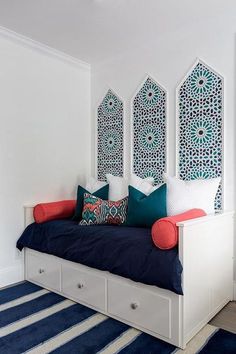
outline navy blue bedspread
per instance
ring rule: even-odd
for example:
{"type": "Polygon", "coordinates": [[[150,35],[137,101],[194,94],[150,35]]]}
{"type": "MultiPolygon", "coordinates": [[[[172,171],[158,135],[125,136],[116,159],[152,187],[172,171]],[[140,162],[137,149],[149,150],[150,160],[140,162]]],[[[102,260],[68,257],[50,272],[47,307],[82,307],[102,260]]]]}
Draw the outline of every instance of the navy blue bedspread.
{"type": "Polygon", "coordinates": [[[182,294],[181,280],[182,266],[178,257],[178,249],[164,250],[157,249],[152,241],[150,229],[119,226],[106,226],[102,225],[84,226],[80,226],[77,222],[69,220],[58,220],[46,222],[41,224],[33,223],[27,227],[17,242],[17,248],[21,250],[26,247],[45,253],[54,255],[70,261],[77,262],[87,266],[110,272],[145,284],[153,285],[170,290],[178,294],[182,294]]]}

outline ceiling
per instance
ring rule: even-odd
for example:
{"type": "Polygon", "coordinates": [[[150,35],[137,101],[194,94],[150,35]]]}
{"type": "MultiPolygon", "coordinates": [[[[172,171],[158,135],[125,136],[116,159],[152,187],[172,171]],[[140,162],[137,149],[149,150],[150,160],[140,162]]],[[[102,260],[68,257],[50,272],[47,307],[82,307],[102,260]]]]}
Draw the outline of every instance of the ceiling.
{"type": "Polygon", "coordinates": [[[194,24],[199,25],[206,17],[211,18],[217,15],[229,14],[230,9],[236,11],[235,0],[177,0],[60,0],[0,0],[0,25],[37,41],[64,52],[74,57],[90,63],[97,62],[131,49],[143,42],[152,41],[166,33],[173,33],[183,27],[194,24]],[[205,9],[206,5],[211,8],[210,12],[205,9]]]}

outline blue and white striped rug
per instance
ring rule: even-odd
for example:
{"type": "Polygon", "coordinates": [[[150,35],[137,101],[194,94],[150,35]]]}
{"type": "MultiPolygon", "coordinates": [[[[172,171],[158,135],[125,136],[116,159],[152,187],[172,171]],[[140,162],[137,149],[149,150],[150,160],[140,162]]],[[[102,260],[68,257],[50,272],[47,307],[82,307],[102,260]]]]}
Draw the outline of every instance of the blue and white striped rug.
{"type": "MultiPolygon", "coordinates": [[[[110,318],[56,294],[48,291],[28,282],[26,282],[4,289],[0,291],[0,354],[30,353],[69,353],[86,354],[99,353],[106,354],[119,353],[156,354],[186,353],[173,346],[110,318]]],[[[199,348],[203,348],[207,338],[211,336],[210,342],[215,335],[216,328],[211,326],[206,326],[198,339],[189,344],[187,354],[197,353],[199,348]]],[[[209,351],[204,351],[204,353],[214,353],[209,351]]],[[[224,354],[229,353],[224,350],[224,354]]]]}

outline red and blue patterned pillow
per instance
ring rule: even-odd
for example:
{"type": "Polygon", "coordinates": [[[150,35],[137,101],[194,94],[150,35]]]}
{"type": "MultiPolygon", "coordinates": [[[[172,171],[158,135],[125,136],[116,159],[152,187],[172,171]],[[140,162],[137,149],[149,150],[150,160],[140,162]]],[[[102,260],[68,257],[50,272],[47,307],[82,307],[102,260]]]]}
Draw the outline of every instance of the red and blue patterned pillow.
{"type": "Polygon", "coordinates": [[[103,200],[88,193],[84,193],[84,205],[82,215],[82,220],[80,221],[80,225],[106,224],[114,224],[119,225],[125,223],[127,215],[128,201],[128,197],[118,201],[103,200]]]}

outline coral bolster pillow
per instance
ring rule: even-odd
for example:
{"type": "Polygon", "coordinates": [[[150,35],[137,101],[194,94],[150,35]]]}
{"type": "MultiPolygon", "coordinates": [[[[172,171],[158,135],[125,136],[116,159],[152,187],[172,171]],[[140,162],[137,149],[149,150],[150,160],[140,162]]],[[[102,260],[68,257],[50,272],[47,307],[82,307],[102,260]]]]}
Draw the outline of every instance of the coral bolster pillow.
{"type": "Polygon", "coordinates": [[[34,214],[34,219],[36,223],[41,223],[46,221],[58,219],[69,218],[73,216],[75,209],[76,204],[76,200],[63,200],[65,201],[60,201],[48,203],[44,203],[38,204],[34,207],[33,216],[34,214]]]}
{"type": "Polygon", "coordinates": [[[167,217],[160,219],[153,224],[151,234],[152,232],[152,238],[154,243],[158,248],[163,249],[170,249],[176,246],[178,242],[178,227],[175,225],[179,222],[188,220],[201,217],[206,216],[206,213],[201,209],[192,209],[188,211],[174,216],[167,217]]]}

